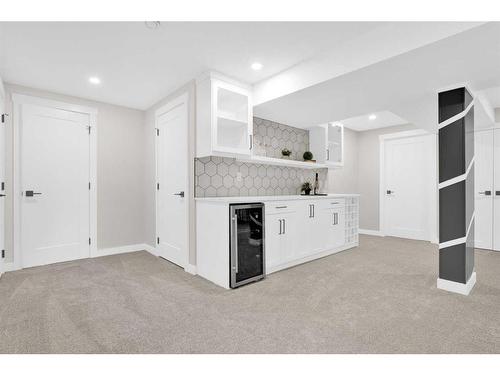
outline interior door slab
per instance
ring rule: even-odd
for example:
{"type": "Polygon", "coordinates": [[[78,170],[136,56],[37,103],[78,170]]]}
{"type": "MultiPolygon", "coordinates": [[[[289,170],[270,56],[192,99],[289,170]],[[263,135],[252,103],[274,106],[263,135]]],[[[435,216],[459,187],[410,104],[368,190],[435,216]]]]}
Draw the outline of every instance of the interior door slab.
{"type": "Polygon", "coordinates": [[[184,103],[156,117],[158,130],[157,141],[157,177],[158,181],[157,202],[157,247],[158,255],[182,267],[187,266],[188,254],[187,242],[188,220],[186,207],[188,203],[187,188],[187,149],[188,141],[186,104],[184,103]]]}
{"type": "Polygon", "coordinates": [[[21,205],[21,243],[23,267],[28,267],[89,257],[89,222],[90,196],[89,192],[90,140],[88,129],[89,123],[89,115],[36,105],[26,104],[22,106],[22,119],[20,123],[20,162],[22,192],[21,205]]]}

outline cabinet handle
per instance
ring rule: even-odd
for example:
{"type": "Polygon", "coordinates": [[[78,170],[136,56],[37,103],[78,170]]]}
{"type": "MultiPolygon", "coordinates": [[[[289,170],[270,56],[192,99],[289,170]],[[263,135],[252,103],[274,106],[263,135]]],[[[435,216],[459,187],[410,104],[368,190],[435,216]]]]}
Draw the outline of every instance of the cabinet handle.
{"type": "Polygon", "coordinates": [[[238,230],[237,215],[234,215],[233,219],[234,225],[234,229],[235,239],[234,243],[235,253],[235,273],[237,273],[239,272],[238,265],[238,230]]]}
{"type": "Polygon", "coordinates": [[[277,206],[276,209],[282,209],[287,208],[287,206],[277,206]]]}
{"type": "Polygon", "coordinates": [[[279,235],[283,234],[282,233],[282,219],[279,219],[279,226],[280,224],[279,235]]]}
{"type": "Polygon", "coordinates": [[[498,189],[495,193],[496,196],[500,196],[500,192],[498,189]]]}
{"type": "Polygon", "coordinates": [[[330,153],[329,149],[326,150],[327,154],[327,160],[330,160],[330,153]]]}
{"type": "Polygon", "coordinates": [[[315,205],[313,204],[311,205],[312,209],[312,218],[316,217],[315,216],[315,205]]]}
{"type": "Polygon", "coordinates": [[[281,234],[285,234],[286,232],[286,221],[285,219],[281,219],[283,220],[283,233],[281,234]]]}
{"type": "Polygon", "coordinates": [[[253,148],[253,136],[251,135],[249,135],[250,147],[249,146],[250,150],[253,148]]]}

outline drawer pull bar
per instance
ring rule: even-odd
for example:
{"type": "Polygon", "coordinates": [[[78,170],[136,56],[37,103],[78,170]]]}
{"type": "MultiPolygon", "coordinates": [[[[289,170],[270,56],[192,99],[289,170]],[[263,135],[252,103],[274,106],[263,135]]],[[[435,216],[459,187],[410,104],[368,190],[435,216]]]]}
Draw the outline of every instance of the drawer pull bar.
{"type": "Polygon", "coordinates": [[[274,208],[279,209],[287,208],[287,206],[278,206],[274,208]]]}

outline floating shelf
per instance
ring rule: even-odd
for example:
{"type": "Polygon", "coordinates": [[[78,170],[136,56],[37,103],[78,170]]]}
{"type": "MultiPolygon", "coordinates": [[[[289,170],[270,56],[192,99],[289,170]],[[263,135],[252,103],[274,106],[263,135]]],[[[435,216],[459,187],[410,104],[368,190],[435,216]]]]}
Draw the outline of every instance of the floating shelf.
{"type": "Polygon", "coordinates": [[[275,165],[278,166],[299,168],[308,169],[320,169],[327,168],[329,167],[325,164],[310,162],[299,161],[295,160],[274,158],[262,156],[253,156],[248,158],[237,158],[238,161],[259,164],[275,165]]]}

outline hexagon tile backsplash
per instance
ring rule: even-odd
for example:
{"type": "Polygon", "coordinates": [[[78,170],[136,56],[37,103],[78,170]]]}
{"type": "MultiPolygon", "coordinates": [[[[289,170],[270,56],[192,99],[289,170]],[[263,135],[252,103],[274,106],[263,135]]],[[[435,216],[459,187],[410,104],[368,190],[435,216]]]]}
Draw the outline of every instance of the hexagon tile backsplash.
{"type": "Polygon", "coordinates": [[[278,158],[282,157],[281,149],[288,148],[291,152],[290,159],[302,161],[304,152],[309,150],[309,131],[304,129],[297,128],[260,118],[253,117],[254,151],[255,155],[278,158]]]}
{"type": "Polygon", "coordinates": [[[320,191],[327,191],[327,169],[321,169],[316,170],[248,163],[237,161],[233,158],[211,157],[195,158],[195,197],[234,196],[256,196],[300,194],[301,184],[306,181],[313,183],[315,178],[317,172],[320,184],[320,191]]]}

